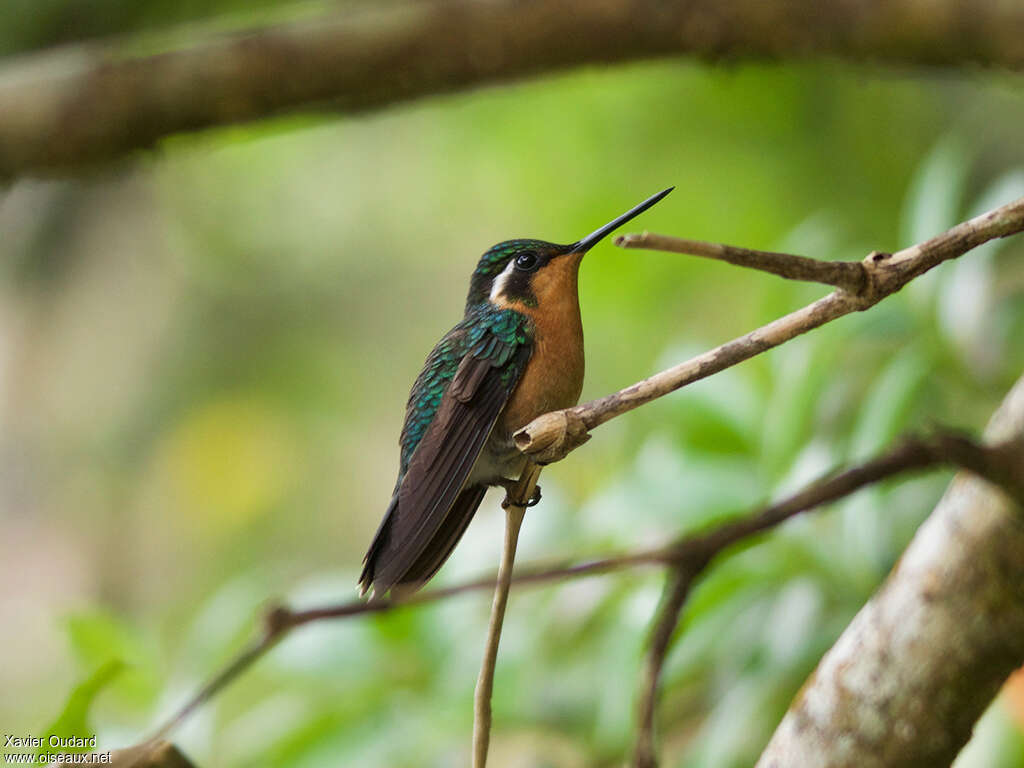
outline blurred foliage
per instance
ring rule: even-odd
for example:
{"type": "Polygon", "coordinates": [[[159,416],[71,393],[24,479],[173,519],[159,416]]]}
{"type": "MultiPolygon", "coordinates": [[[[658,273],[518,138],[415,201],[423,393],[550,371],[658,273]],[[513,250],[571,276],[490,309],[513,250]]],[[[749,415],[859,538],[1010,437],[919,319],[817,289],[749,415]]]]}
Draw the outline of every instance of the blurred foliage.
{"type": "MultiPolygon", "coordinates": [[[[450,96],[358,118],[296,117],[170,141],[135,164],[74,181],[18,181],[0,199],[0,352],[3,546],[0,621],[23,629],[4,638],[0,718],[9,732],[39,732],[78,678],[107,683],[73,691],[65,716],[91,719],[105,745],[134,743],[244,644],[265,602],[279,595],[300,605],[353,598],[359,562],[392,488],[405,395],[428,349],[459,316],[475,257],[492,243],[516,235],[571,241],[664,185],[678,189],[636,224],[652,231],[850,260],[924,239],[973,213],[1024,194],[1024,98],[1018,81],[991,74],[897,73],[833,65],[705,67],[663,62],[578,73],[517,86],[450,96]]],[[[592,556],[644,546],[721,521],[883,447],[902,432],[941,423],[978,431],[1024,366],[1024,248],[1018,239],[992,244],[930,274],[870,312],[852,316],[600,428],[588,446],[544,474],[545,500],[524,526],[520,561],[592,556]]],[[[669,766],[749,766],[809,670],[886,574],[950,478],[939,473],[878,486],[720,557],[691,598],[669,659],[660,722],[669,766]]],[[[467,762],[472,693],[489,603],[478,595],[385,616],[303,628],[191,721],[174,739],[203,766],[452,766],[467,762]]],[[[616,766],[630,743],[635,679],[663,579],[653,570],[517,591],[511,603],[497,674],[493,763],[498,766],[616,766]]],[[[589,256],[580,275],[589,364],[584,398],[602,395],[807,303],[823,290],[684,256],[618,251],[606,243],[589,256]]],[[[0,53],[85,35],[151,29],[208,13],[198,5],[50,2],[5,18],[0,53]]],[[[450,583],[494,568],[502,535],[496,499],[490,496],[437,583],[450,583]]],[[[996,705],[961,765],[1019,765],[1024,758],[1019,717],[996,705]]],[[[228,2],[208,7],[251,21],[249,6],[228,2]]]]}
{"type": "Polygon", "coordinates": [[[89,712],[96,696],[116,678],[123,669],[119,661],[111,660],[101,665],[86,679],[72,689],[61,713],[52,723],[39,734],[42,744],[36,754],[41,757],[55,753],[80,754],[91,751],[88,747],[76,746],[80,740],[90,740],[95,734],[88,721],[89,712]],[[54,736],[58,740],[51,743],[54,736]]]}

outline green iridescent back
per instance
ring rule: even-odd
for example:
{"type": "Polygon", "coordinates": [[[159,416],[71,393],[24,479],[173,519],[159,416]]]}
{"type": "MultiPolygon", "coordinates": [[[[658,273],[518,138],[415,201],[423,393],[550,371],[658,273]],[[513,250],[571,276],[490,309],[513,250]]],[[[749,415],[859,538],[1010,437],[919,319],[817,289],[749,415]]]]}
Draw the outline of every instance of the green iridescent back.
{"type": "Polygon", "coordinates": [[[444,395],[465,355],[470,354],[475,358],[489,360],[492,366],[500,370],[503,383],[511,390],[518,378],[526,358],[514,354],[524,345],[531,344],[533,336],[532,322],[527,316],[510,309],[499,309],[485,302],[468,309],[465,317],[433,349],[413,387],[408,400],[406,418],[400,441],[401,447],[400,482],[407,469],[413,453],[436,415],[444,395]]]}

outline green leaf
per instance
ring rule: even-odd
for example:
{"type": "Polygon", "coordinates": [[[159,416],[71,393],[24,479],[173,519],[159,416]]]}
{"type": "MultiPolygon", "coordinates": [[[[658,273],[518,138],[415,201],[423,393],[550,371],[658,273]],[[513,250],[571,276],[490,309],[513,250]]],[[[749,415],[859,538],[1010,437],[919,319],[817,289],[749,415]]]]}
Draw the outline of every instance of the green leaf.
{"type": "MultiPolygon", "coordinates": [[[[912,179],[907,195],[902,218],[901,246],[906,246],[926,240],[948,229],[959,221],[963,195],[969,164],[968,154],[963,142],[955,135],[950,135],[939,142],[924,160],[912,179]]],[[[919,306],[929,306],[940,274],[934,269],[930,274],[920,277],[908,286],[907,293],[919,306]]]]}
{"type": "Polygon", "coordinates": [[[865,457],[886,447],[897,434],[905,429],[914,402],[930,373],[933,365],[924,353],[910,347],[906,352],[896,357],[878,376],[865,398],[851,442],[850,456],[855,459],[865,457]]]}
{"type": "Polygon", "coordinates": [[[96,669],[115,661],[124,667],[118,678],[115,697],[133,707],[144,706],[151,702],[158,693],[161,685],[160,680],[158,654],[149,640],[136,628],[114,615],[101,610],[92,610],[75,614],[67,618],[66,624],[72,650],[84,669],[96,669]]]}
{"type": "MultiPolygon", "coordinates": [[[[943,269],[937,307],[939,326],[968,368],[977,373],[992,373],[997,367],[1003,353],[1000,336],[995,324],[994,306],[998,292],[998,275],[995,268],[995,256],[998,250],[1011,242],[1006,239],[996,239],[980,246],[943,269]]],[[[1015,169],[1001,176],[982,193],[971,207],[970,216],[977,215],[1024,196],[1024,169],[1015,169]]]]}
{"type": "Polygon", "coordinates": [[[909,188],[903,213],[902,242],[904,246],[926,240],[947,229],[958,222],[962,203],[963,191],[969,165],[966,147],[957,135],[949,135],[938,142],[924,160],[914,175],[909,188]]]}
{"type": "MultiPolygon", "coordinates": [[[[1003,174],[991,184],[975,199],[970,208],[969,216],[976,216],[1011,202],[1016,199],[1024,196],[1024,168],[1018,167],[1003,174]]],[[[994,248],[1001,244],[1005,245],[1008,241],[1004,239],[997,239],[978,248],[986,248],[990,245],[994,248]]]]}
{"type": "Polygon", "coordinates": [[[836,358],[838,346],[822,343],[829,335],[823,334],[815,338],[804,338],[773,352],[773,390],[765,410],[763,433],[763,461],[773,474],[781,475],[813,434],[818,404],[834,372],[833,362],[836,358]]]}
{"type": "Polygon", "coordinates": [[[68,633],[74,653],[85,667],[93,667],[117,659],[136,659],[142,655],[142,643],[129,626],[110,614],[100,611],[89,611],[72,615],[67,620],[68,633]]]}
{"type": "Polygon", "coordinates": [[[55,721],[42,733],[43,743],[37,754],[42,755],[54,752],[82,753],[96,750],[95,742],[81,746],[50,745],[50,739],[54,737],[61,739],[75,737],[88,740],[95,735],[90,728],[88,722],[88,715],[96,696],[106,688],[124,669],[124,663],[118,660],[110,660],[96,668],[94,672],[71,691],[62,711],[55,721]]]}

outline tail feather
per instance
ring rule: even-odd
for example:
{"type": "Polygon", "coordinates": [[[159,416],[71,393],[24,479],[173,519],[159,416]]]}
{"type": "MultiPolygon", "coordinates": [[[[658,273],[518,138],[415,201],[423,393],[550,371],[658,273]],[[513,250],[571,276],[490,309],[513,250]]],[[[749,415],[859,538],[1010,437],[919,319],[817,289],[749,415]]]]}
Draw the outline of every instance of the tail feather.
{"type": "Polygon", "coordinates": [[[442,528],[417,560],[408,570],[402,580],[403,583],[412,582],[422,586],[435,574],[446,561],[466,530],[486,492],[486,486],[474,486],[462,490],[452,507],[442,528]]]}
{"type": "Polygon", "coordinates": [[[391,528],[400,513],[399,494],[395,493],[364,560],[364,565],[360,580],[361,593],[365,594],[372,587],[375,596],[383,596],[389,589],[400,587],[403,594],[418,590],[435,574],[448,558],[468,526],[486,491],[486,486],[472,486],[462,490],[456,498],[439,529],[426,543],[421,553],[408,563],[403,563],[397,558],[408,557],[402,550],[409,552],[407,547],[397,548],[392,546],[391,528]],[[385,568],[389,574],[395,574],[385,582],[376,578],[385,568]]]}
{"type": "Polygon", "coordinates": [[[382,550],[386,547],[390,539],[390,535],[392,519],[397,510],[399,494],[396,489],[374,536],[370,546],[363,560],[363,568],[359,579],[360,595],[365,595],[373,585],[375,573],[382,550]]]}

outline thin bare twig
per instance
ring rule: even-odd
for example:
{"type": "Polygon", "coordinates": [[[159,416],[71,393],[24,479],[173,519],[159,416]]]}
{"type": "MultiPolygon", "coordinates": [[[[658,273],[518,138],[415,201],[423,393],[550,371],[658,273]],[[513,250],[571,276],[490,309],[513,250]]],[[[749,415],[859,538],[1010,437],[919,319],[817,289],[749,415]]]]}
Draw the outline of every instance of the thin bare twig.
{"type": "Polygon", "coordinates": [[[485,768],[487,760],[492,717],[491,703],[498,648],[511,584],[512,574],[519,533],[527,505],[536,487],[541,468],[530,462],[506,502],[506,522],[502,556],[497,578],[485,646],[474,697],[474,726],[472,752],[472,768],[485,768]]]}
{"type": "Polygon", "coordinates": [[[661,673],[674,631],[683,607],[689,594],[696,573],[703,569],[703,564],[696,570],[681,563],[673,568],[666,584],[664,595],[648,640],[648,651],[644,661],[640,678],[637,711],[637,726],[632,763],[635,768],[655,768],[657,761],[654,732],[657,696],[661,673]]]}
{"type": "Polygon", "coordinates": [[[862,262],[834,261],[824,261],[792,254],[756,250],[736,246],[692,240],[644,232],[640,234],[620,235],[613,240],[615,244],[624,248],[645,249],[678,253],[720,260],[731,264],[765,271],[787,279],[821,283],[844,289],[855,294],[863,290],[867,280],[862,262]]]}
{"type": "Polygon", "coordinates": [[[188,702],[162,726],[147,741],[155,746],[204,704],[226,687],[279,642],[291,628],[284,624],[273,626],[269,620],[263,635],[235,657],[228,664],[206,683],[202,687],[188,702]]]}
{"type": "Polygon", "coordinates": [[[539,463],[553,463],[587,440],[589,431],[611,419],[689,384],[737,364],[851,312],[865,310],[897,291],[913,279],[945,261],[959,256],[987,241],[1024,231],[1024,197],[965,222],[936,237],[893,254],[874,251],[861,262],[865,278],[862,288],[855,292],[842,288],[800,309],[742,336],[619,391],[574,407],[540,416],[515,434],[516,446],[539,463]]]}

